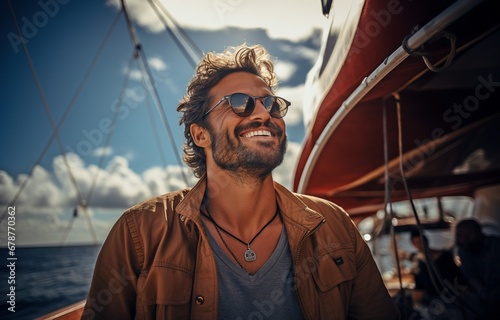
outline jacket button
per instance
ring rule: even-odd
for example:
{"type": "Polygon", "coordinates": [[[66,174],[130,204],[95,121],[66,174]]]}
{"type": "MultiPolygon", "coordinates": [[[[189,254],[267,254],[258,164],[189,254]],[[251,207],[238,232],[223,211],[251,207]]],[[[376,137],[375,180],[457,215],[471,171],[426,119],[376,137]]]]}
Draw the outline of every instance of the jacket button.
{"type": "Polygon", "coordinates": [[[195,299],[196,303],[196,304],[201,305],[204,303],[204,297],[201,295],[197,295],[195,299]]]}
{"type": "Polygon", "coordinates": [[[183,223],[185,221],[186,217],[184,215],[180,215],[180,219],[183,223]]]}

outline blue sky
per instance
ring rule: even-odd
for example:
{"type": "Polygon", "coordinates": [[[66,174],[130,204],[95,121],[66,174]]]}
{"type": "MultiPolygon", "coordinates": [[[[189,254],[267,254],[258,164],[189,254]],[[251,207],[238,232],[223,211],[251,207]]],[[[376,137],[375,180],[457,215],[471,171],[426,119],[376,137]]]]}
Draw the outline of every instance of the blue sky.
{"type": "MultiPolygon", "coordinates": [[[[99,47],[117,15],[117,1],[96,1],[42,0],[38,1],[13,1],[13,8],[52,118],[57,123],[76,95],[74,103],[59,131],[60,146],[54,141],[33,172],[26,187],[16,203],[17,245],[39,245],[64,243],[87,243],[93,241],[91,228],[82,213],[70,224],[73,211],[78,204],[77,195],[62,156],[64,152],[80,194],[85,199],[99,170],[97,186],[90,201],[89,212],[99,242],[103,240],[112,224],[125,208],[154,195],[185,187],[174,150],[181,156],[182,128],[178,124],[179,116],[175,109],[193,73],[193,69],[145,1],[126,1],[151,69],[175,142],[173,146],[143,83],[137,63],[133,65],[124,100],[118,103],[128,63],[134,53],[123,14],[119,19],[101,55],[80,94],[75,94],[99,47]],[[106,156],[100,170],[97,166],[102,154],[106,156]],[[104,143],[110,131],[112,136],[109,146],[104,143]],[[109,125],[115,116],[117,121],[111,130],[109,125]],[[67,239],[63,234],[72,227],[67,239]]],[[[275,1],[267,5],[265,1],[198,1],[168,1],[167,9],[203,52],[216,51],[245,42],[263,44],[275,58],[277,72],[281,79],[279,93],[293,102],[286,120],[290,142],[289,152],[284,164],[276,170],[275,178],[289,187],[294,164],[304,133],[302,121],[302,93],[306,74],[317,58],[321,36],[320,28],[328,20],[321,15],[320,1],[275,1]]],[[[18,36],[7,0],[0,3],[1,56],[0,67],[2,78],[0,93],[2,98],[0,135],[3,155],[0,159],[0,201],[2,214],[52,135],[52,127],[18,36]]],[[[2,223],[0,246],[5,242],[5,219],[2,223]]],[[[196,181],[188,171],[190,186],[196,181]]]]}

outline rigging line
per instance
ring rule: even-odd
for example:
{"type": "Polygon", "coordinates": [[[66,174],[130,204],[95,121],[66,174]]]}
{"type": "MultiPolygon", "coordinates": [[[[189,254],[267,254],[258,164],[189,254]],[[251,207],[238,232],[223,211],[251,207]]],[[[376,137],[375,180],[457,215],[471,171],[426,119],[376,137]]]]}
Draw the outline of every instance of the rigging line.
{"type": "Polygon", "coordinates": [[[155,12],[157,16],[161,21],[186,59],[191,65],[195,70],[203,55],[203,53],[195,43],[183,29],[179,27],[179,25],[174,18],[170,15],[166,9],[162,4],[152,0],[148,0],[148,1],[155,12]],[[162,10],[163,14],[167,17],[170,22],[171,26],[170,27],[167,20],[162,16],[158,10],[158,6],[162,10]]]}
{"type": "Polygon", "coordinates": [[[437,292],[444,293],[447,289],[456,299],[451,302],[458,305],[461,304],[473,312],[477,312],[476,308],[463,298],[461,294],[455,286],[447,281],[443,281],[442,277],[439,272],[431,256],[428,244],[427,245],[424,239],[423,228],[417,213],[410,189],[407,183],[406,177],[404,172],[403,163],[402,128],[400,96],[396,93],[392,93],[396,100],[397,118],[398,138],[399,168],[404,188],[408,198],[408,200],[411,205],[413,215],[414,215],[420,236],[420,240],[423,245],[425,257],[427,263],[425,264],[433,286],[437,292]],[[440,290],[441,287],[444,290],[440,290]],[[438,281],[440,286],[438,286],[438,281]]]}
{"type": "Polygon", "coordinates": [[[122,8],[125,16],[133,45],[135,49],[136,56],[138,59],[145,84],[151,95],[156,106],[168,135],[171,145],[173,149],[173,153],[179,165],[181,174],[186,185],[186,186],[190,186],[186,175],[183,169],[183,164],[175,146],[176,146],[174,138],[158,93],[156,85],[152,81],[152,74],[146,59],[144,50],[141,45],[134,27],[127,11],[124,0],[121,0],[122,4],[122,8]]]}
{"type": "Polygon", "coordinates": [[[154,115],[151,104],[149,99],[146,99],[147,109],[150,120],[151,125],[156,143],[159,151],[163,167],[166,168],[167,166],[167,161],[165,157],[165,152],[161,143],[160,137],[158,133],[157,127],[156,127],[154,119],[154,115]]]}
{"type": "MultiPolygon", "coordinates": [[[[384,223],[384,227],[389,226],[393,245],[394,249],[400,290],[403,290],[402,277],[399,258],[398,254],[398,250],[397,243],[394,230],[394,225],[392,224],[392,220],[394,217],[394,213],[390,196],[391,191],[389,185],[390,181],[389,174],[388,138],[387,125],[386,98],[383,101],[383,129],[384,147],[383,145],[384,153],[384,160],[385,166],[384,174],[385,182],[384,186],[385,190],[384,205],[384,216],[385,218],[384,223]],[[390,209],[387,213],[387,208],[390,204],[390,209]],[[386,217],[390,217],[389,221],[386,217]]],[[[403,303],[406,303],[406,299],[403,299],[403,303]]]]}
{"type": "MultiPolygon", "coordinates": [[[[118,12],[109,30],[101,44],[77,89],[70,102],[56,126],[57,130],[61,127],[70,111],[73,107],[84,86],[93,70],[105,46],[109,40],[110,36],[116,25],[121,12],[118,12]]],[[[40,164],[41,161],[45,156],[55,137],[55,132],[53,131],[50,137],[39,156],[38,156],[31,169],[29,174],[27,176],[23,181],[18,190],[14,196],[9,203],[9,204],[0,218],[0,224],[5,217],[7,213],[7,208],[15,204],[21,193],[22,193],[34,171],[35,167],[40,164]]]]}
{"type": "MultiPolygon", "coordinates": [[[[93,180],[90,188],[88,192],[86,200],[86,204],[89,205],[96,188],[99,175],[102,170],[103,163],[106,157],[106,153],[103,153],[100,157],[97,165],[98,169],[93,180]]],[[[118,105],[121,105],[124,99],[124,95],[130,79],[131,69],[132,71],[132,65],[135,59],[133,54],[126,68],[126,76],[121,89],[118,101],[118,105]]],[[[113,134],[115,130],[114,129],[107,133],[103,148],[107,148],[110,144],[113,134]]],[[[119,112],[115,112],[113,116],[110,128],[115,128],[118,117],[119,112]]]]}
{"type": "Polygon", "coordinates": [[[78,202],[81,202],[82,198],[81,194],[69,164],[63,147],[62,142],[58,133],[58,129],[56,126],[55,121],[50,110],[46,97],[37,74],[32,60],[28,50],[22,34],[10,0],[9,1],[9,5],[12,16],[15,23],[16,28],[22,44],[23,50],[28,61],[29,67],[33,77],[42,102],[42,104],[47,115],[51,126],[56,139],[57,144],[62,154],[64,163],[70,177],[70,179],[74,187],[77,194],[78,202]]]}
{"type": "Polygon", "coordinates": [[[187,33],[174,18],[166,9],[162,2],[158,2],[155,0],[148,0],[154,2],[156,6],[158,6],[173,24],[178,32],[180,32],[184,40],[188,42],[189,46],[189,47],[196,58],[196,60],[201,60],[203,56],[203,52],[201,50],[187,33]]]}
{"type": "Polygon", "coordinates": [[[423,245],[425,257],[426,257],[426,266],[433,285],[437,292],[440,292],[440,288],[438,286],[436,282],[435,275],[432,269],[431,265],[433,265],[429,249],[424,239],[423,228],[414,203],[411,191],[408,186],[403,166],[404,161],[403,158],[402,133],[401,106],[399,93],[392,93],[396,100],[397,121],[398,141],[399,169],[406,194],[407,194],[408,200],[411,206],[412,212],[415,218],[417,227],[419,231],[420,239],[423,245]]]}
{"type": "MultiPolygon", "coordinates": [[[[73,215],[68,223],[68,224],[64,231],[63,236],[62,236],[60,241],[59,242],[59,246],[63,246],[65,242],[70,231],[71,230],[75,220],[76,220],[76,216],[74,215],[73,215]]],[[[73,209],[76,210],[77,210],[77,208],[73,209]]]]}
{"type": "Polygon", "coordinates": [[[403,165],[404,162],[403,157],[402,134],[401,106],[400,102],[400,98],[397,93],[393,93],[393,95],[396,99],[397,120],[398,138],[399,164],[399,168],[402,180],[407,197],[412,209],[413,214],[415,218],[417,226],[419,230],[420,240],[422,242],[426,259],[426,267],[431,280],[433,286],[437,292],[441,292],[441,288],[447,287],[444,285],[440,275],[433,261],[429,248],[424,239],[423,228],[416,209],[412,195],[405,176],[403,165]]]}
{"type": "Polygon", "coordinates": [[[89,209],[87,205],[86,205],[82,207],[86,218],[87,224],[92,234],[92,237],[95,245],[97,245],[98,244],[97,237],[95,230],[93,226],[92,220],[90,217],[89,209]]]}
{"type": "MultiPolygon", "coordinates": [[[[83,210],[90,232],[91,230],[93,240],[95,245],[97,245],[98,244],[97,237],[95,230],[93,226],[92,221],[90,218],[90,215],[88,211],[88,206],[86,205],[80,205],[83,210]]],[[[59,243],[59,247],[64,245],[66,241],[70,231],[77,217],[78,207],[76,207],[73,215],[67,226],[59,243]]]]}
{"type": "MultiPolygon", "coordinates": [[[[408,302],[406,298],[405,288],[403,286],[402,279],[401,266],[399,258],[397,242],[394,226],[392,222],[394,218],[394,212],[390,195],[391,191],[392,191],[389,185],[391,181],[389,175],[389,163],[388,140],[387,113],[387,96],[383,100],[383,119],[384,164],[384,175],[385,181],[384,186],[385,190],[384,205],[384,227],[388,226],[390,231],[392,243],[394,250],[394,256],[396,263],[400,293],[398,297],[401,301],[403,310],[407,310],[407,306],[408,302]],[[386,211],[389,205],[389,212],[386,211]],[[387,217],[391,217],[388,221],[387,217]]],[[[396,99],[399,100],[399,95],[393,94],[396,99]]]]}
{"type": "Polygon", "coordinates": [[[183,164],[175,146],[176,144],[169,124],[161,102],[155,85],[151,82],[151,78],[152,78],[150,69],[146,60],[144,57],[144,53],[143,50],[139,50],[139,65],[141,66],[141,70],[143,74],[143,78],[146,83],[148,90],[150,90],[153,100],[156,106],[168,135],[173,151],[175,157],[179,165],[180,169],[183,179],[187,186],[190,186],[186,175],[183,169],[183,164]]]}

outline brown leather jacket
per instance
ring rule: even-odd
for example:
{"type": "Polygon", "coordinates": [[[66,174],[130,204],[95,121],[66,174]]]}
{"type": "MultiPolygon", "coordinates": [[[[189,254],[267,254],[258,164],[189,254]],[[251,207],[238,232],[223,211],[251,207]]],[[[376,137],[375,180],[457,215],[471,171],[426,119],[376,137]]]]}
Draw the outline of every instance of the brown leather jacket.
{"type": "MultiPolygon", "coordinates": [[[[190,190],[184,190],[157,197],[139,204],[126,211],[113,227],[99,254],[82,319],[218,319],[218,287],[216,265],[200,216],[200,206],[207,182],[203,178],[190,190]]],[[[399,319],[399,313],[389,295],[368,247],[347,214],[335,204],[313,197],[291,193],[275,182],[276,193],[295,267],[295,285],[301,308],[306,319],[399,319]]]]}

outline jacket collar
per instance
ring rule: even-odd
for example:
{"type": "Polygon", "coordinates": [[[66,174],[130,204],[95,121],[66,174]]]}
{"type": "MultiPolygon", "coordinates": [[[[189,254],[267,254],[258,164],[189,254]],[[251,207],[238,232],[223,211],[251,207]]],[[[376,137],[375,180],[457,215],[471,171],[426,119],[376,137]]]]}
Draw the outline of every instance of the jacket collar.
{"type": "MultiPolygon", "coordinates": [[[[278,183],[274,181],[274,186],[280,211],[283,217],[290,223],[292,223],[308,231],[311,231],[317,228],[324,221],[324,217],[316,211],[310,208],[294,194],[278,183]]],[[[196,184],[186,195],[176,208],[177,213],[182,215],[196,222],[201,221],[200,212],[200,208],[206,188],[206,175],[203,175],[196,184]]]]}
{"type": "Polygon", "coordinates": [[[197,222],[201,221],[200,214],[200,209],[203,198],[205,193],[206,187],[206,175],[203,175],[192,189],[191,188],[181,201],[177,207],[176,210],[177,213],[185,216],[197,222]]]}

